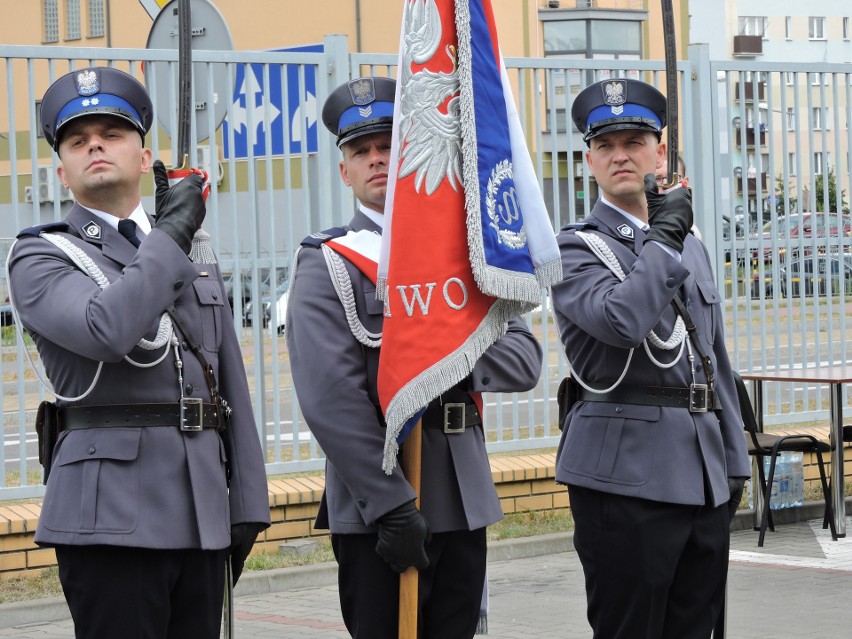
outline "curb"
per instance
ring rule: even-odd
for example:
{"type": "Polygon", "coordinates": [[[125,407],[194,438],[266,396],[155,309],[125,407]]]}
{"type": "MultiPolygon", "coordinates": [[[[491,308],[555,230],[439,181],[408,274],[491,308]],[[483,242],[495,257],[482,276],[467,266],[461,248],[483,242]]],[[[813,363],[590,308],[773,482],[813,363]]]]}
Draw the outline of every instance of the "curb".
{"type": "MultiPolygon", "coordinates": [[[[255,596],[295,589],[330,586],[337,583],[337,564],[331,561],[318,564],[244,573],[235,590],[235,596],[255,596]]],[[[573,534],[569,532],[495,541],[488,543],[488,563],[574,551],[573,534]]],[[[14,627],[67,620],[71,617],[63,596],[0,604],[0,628],[14,627]]],[[[805,503],[802,507],[772,511],[775,525],[821,518],[825,509],[822,501],[805,503]]],[[[754,510],[741,508],[737,513],[731,525],[731,531],[752,530],[754,523],[754,510]]],[[[852,498],[846,498],[847,508],[852,502],[852,498]]]]}
{"type": "MultiPolygon", "coordinates": [[[[255,596],[295,589],[330,586],[337,583],[337,565],[334,561],[317,564],[244,573],[235,590],[235,596],[255,596]]],[[[488,544],[488,562],[503,561],[573,551],[573,533],[556,533],[531,537],[495,541],[488,544]]],[[[68,620],[71,616],[64,598],[59,596],[34,600],[0,604],[0,629],[68,620]]]]}

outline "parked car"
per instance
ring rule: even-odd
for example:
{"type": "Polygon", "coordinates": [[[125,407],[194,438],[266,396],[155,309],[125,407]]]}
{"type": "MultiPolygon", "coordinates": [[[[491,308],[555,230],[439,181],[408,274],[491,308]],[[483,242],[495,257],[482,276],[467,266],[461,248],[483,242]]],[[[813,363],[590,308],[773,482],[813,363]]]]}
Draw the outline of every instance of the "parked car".
{"type": "MultiPolygon", "coordinates": [[[[807,273],[813,270],[813,264],[824,263],[831,272],[830,259],[808,263],[809,255],[828,256],[852,253],[852,216],[838,213],[804,212],[779,217],[764,224],[761,235],[753,234],[748,241],[751,257],[751,283],[752,297],[759,297],[762,289],[768,298],[776,288],[776,279],[781,279],[781,273],[796,273],[796,278],[808,278],[807,273]]],[[[779,283],[778,289],[782,294],[786,294],[779,283]]]]}
{"type": "MultiPolygon", "coordinates": [[[[273,303],[274,305],[274,324],[278,333],[282,333],[285,327],[288,299],[289,279],[279,283],[274,295],[268,295],[261,298],[260,305],[261,309],[259,314],[261,318],[262,327],[266,328],[273,320],[273,303]]],[[[250,301],[244,305],[244,320],[246,326],[251,326],[256,319],[258,315],[255,310],[255,305],[250,301]]]]}
{"type": "Polygon", "coordinates": [[[790,247],[794,249],[801,247],[805,254],[812,252],[815,244],[818,252],[822,248],[829,249],[832,244],[841,244],[836,238],[852,238],[852,216],[833,212],[828,213],[816,212],[802,212],[779,217],[764,224],[760,235],[753,235],[750,239],[753,260],[759,258],[762,250],[763,262],[773,262],[777,254],[783,255],[786,250],[788,237],[790,247]]]}
{"type": "Polygon", "coordinates": [[[810,256],[803,256],[799,259],[788,261],[780,270],[781,295],[794,297],[803,296],[837,296],[842,293],[845,297],[852,296],[852,253],[846,251],[842,256],[837,254],[822,254],[810,256]]]}
{"type": "Polygon", "coordinates": [[[7,297],[6,303],[0,305],[0,326],[5,327],[14,325],[14,317],[12,313],[11,305],[7,297]]]}

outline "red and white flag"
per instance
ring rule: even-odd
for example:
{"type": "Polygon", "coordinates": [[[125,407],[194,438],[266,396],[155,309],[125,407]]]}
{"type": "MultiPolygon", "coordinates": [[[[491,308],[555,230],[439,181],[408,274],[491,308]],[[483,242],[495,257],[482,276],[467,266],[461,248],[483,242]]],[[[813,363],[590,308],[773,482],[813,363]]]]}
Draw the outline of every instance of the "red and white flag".
{"type": "Polygon", "coordinates": [[[388,474],[394,468],[400,437],[407,425],[435,398],[468,376],[484,351],[504,334],[508,320],[540,305],[541,291],[561,279],[561,263],[556,241],[533,170],[498,45],[490,0],[404,0],[391,161],[377,288],[386,303],[378,378],[379,398],[388,424],[383,465],[388,474]]]}

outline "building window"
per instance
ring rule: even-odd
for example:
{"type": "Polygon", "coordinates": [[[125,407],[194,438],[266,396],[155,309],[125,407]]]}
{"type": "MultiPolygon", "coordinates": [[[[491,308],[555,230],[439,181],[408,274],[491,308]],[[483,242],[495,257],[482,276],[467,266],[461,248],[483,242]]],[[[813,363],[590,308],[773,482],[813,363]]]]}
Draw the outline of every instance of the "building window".
{"type": "Polygon", "coordinates": [[[787,129],[789,131],[794,131],[796,127],[795,115],[795,111],[793,107],[788,107],[786,115],[787,129]]]}
{"type": "Polygon", "coordinates": [[[831,165],[830,154],[829,152],[824,152],[818,151],[813,154],[814,162],[814,175],[822,175],[824,172],[824,168],[829,169],[831,165]]]}
{"type": "Polygon", "coordinates": [[[58,0],[42,0],[43,20],[43,42],[59,42],[59,25],[58,0]]]}
{"type": "MultiPolygon", "coordinates": [[[[625,73],[608,69],[585,72],[571,66],[570,59],[637,60],[642,57],[642,22],[637,20],[599,19],[564,19],[560,15],[560,19],[543,19],[544,53],[547,58],[566,58],[565,68],[553,70],[548,76],[552,89],[553,101],[547,107],[563,114],[569,110],[573,98],[585,84],[625,73]]],[[[628,77],[638,77],[638,72],[627,72],[628,77]]],[[[560,119],[557,125],[561,130],[566,124],[560,119]]]]}
{"type": "Polygon", "coordinates": [[[739,16],[739,34],[765,37],[765,34],[768,27],[768,18],[764,16],[739,16]]]}
{"type": "Polygon", "coordinates": [[[77,40],[81,38],[80,0],[65,0],[65,40],[77,40]]]}
{"type": "Polygon", "coordinates": [[[785,19],[785,36],[787,40],[792,40],[792,17],[788,15],[785,19]]]}
{"type": "Polygon", "coordinates": [[[809,39],[814,40],[825,40],[825,17],[809,17],[809,39]]]}
{"type": "Polygon", "coordinates": [[[785,77],[786,85],[788,86],[792,86],[794,85],[795,73],[789,71],[784,73],[785,77]]]}
{"type": "Polygon", "coordinates": [[[822,109],[819,107],[812,107],[812,126],[813,130],[822,130],[822,109]]]}
{"type": "Polygon", "coordinates": [[[796,176],[796,156],[795,152],[789,152],[788,155],[788,172],[790,176],[796,176]]]}
{"type": "Polygon", "coordinates": [[[850,38],[849,21],[849,17],[843,17],[842,22],[842,32],[844,40],[849,40],[850,38]]]}
{"type": "Polygon", "coordinates": [[[104,4],[104,0],[88,0],[88,37],[93,38],[103,37],[105,35],[104,4]]]}

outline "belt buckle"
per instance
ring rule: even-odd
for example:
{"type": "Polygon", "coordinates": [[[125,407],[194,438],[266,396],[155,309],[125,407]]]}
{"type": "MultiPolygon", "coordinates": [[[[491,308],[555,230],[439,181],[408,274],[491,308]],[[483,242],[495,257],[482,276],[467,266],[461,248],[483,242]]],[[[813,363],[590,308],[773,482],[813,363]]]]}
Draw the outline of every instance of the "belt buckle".
{"type": "Polygon", "coordinates": [[[446,403],[443,406],[444,410],[443,427],[444,434],[456,434],[463,433],[466,429],[466,403],[446,403]],[[454,409],[458,409],[460,416],[460,426],[453,426],[450,421],[452,416],[452,412],[454,409]]]}
{"type": "Polygon", "coordinates": [[[703,413],[708,411],[709,406],[710,390],[707,384],[691,384],[689,390],[689,411],[693,413],[703,413]]]}
{"type": "Polygon", "coordinates": [[[180,430],[186,432],[198,432],[203,430],[203,398],[181,398],[179,402],[180,410],[180,430]],[[190,423],[189,420],[193,418],[192,410],[195,410],[197,419],[190,423]]]}

